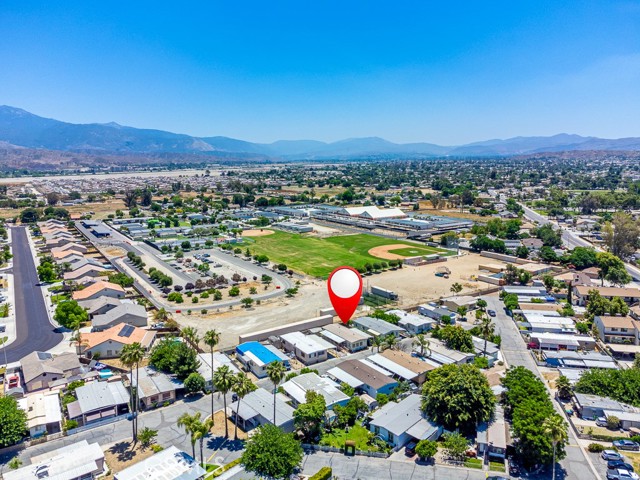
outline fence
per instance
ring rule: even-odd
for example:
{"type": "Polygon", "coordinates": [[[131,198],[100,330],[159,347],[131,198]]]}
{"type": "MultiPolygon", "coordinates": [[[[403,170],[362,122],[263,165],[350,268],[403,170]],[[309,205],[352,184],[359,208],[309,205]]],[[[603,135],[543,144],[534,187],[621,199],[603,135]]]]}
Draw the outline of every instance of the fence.
{"type": "MultiPolygon", "coordinates": [[[[332,453],[345,453],[344,449],[339,448],[335,447],[318,445],[308,444],[303,444],[302,446],[304,450],[308,452],[313,451],[318,451],[332,453]]],[[[355,450],[355,455],[371,457],[380,458],[388,458],[390,454],[383,452],[363,451],[359,450],[355,450]]]]}
{"type": "Polygon", "coordinates": [[[124,414],[122,415],[108,418],[86,425],[75,428],[67,431],[67,436],[82,432],[88,430],[120,421],[125,419],[131,414],[124,414]]]}

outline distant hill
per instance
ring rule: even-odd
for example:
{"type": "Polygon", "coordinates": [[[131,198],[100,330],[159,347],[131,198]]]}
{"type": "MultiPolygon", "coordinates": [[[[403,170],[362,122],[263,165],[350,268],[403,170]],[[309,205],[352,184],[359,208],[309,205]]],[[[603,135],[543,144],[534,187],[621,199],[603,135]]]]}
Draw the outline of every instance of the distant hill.
{"type": "Polygon", "coordinates": [[[517,137],[504,140],[496,139],[455,146],[442,146],[426,143],[397,144],[378,137],[352,138],[330,143],[311,140],[282,140],[269,144],[254,143],[222,136],[205,137],[201,138],[158,130],[142,129],[120,125],[114,122],[103,124],[74,124],[41,117],[15,107],[0,106],[0,145],[45,150],[124,154],[197,154],[228,158],[266,158],[291,160],[381,158],[395,159],[447,156],[503,156],[524,155],[549,152],[576,151],[613,150],[640,151],[640,138],[605,139],[566,134],[560,134],[548,137],[517,137]]]}

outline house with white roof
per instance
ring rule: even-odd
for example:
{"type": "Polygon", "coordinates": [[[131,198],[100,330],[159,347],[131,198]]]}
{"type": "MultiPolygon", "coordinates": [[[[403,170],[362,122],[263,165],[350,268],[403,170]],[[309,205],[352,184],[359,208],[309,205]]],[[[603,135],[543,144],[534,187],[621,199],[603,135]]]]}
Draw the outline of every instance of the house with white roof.
{"type": "Polygon", "coordinates": [[[371,420],[369,424],[369,430],[393,446],[396,450],[402,447],[411,440],[437,440],[442,433],[442,428],[426,418],[421,409],[421,396],[413,393],[398,403],[394,402],[389,402],[371,415],[371,420]]]}
{"type": "Polygon", "coordinates": [[[301,374],[296,376],[281,385],[285,392],[292,400],[293,405],[296,407],[306,402],[306,393],[311,390],[322,395],[325,400],[327,409],[332,410],[335,405],[345,406],[351,398],[339,389],[340,385],[328,378],[321,377],[312,371],[311,373],[301,374]]]}
{"type": "Polygon", "coordinates": [[[22,398],[17,399],[18,406],[27,414],[27,425],[31,439],[46,434],[51,434],[61,432],[61,427],[62,417],[60,399],[58,392],[43,392],[41,393],[34,393],[22,398]]]}
{"type": "Polygon", "coordinates": [[[86,439],[72,444],[56,449],[40,455],[32,456],[30,465],[14,470],[8,470],[2,473],[4,480],[38,480],[42,479],[61,480],[84,480],[96,478],[106,473],[107,467],[104,460],[104,453],[98,443],[89,444],[86,439]]]}
{"type": "Polygon", "coordinates": [[[521,314],[525,320],[522,324],[529,331],[533,332],[566,333],[576,333],[575,323],[571,318],[561,316],[558,312],[544,311],[533,311],[523,310],[521,314]]]}
{"type": "Polygon", "coordinates": [[[212,379],[213,375],[217,369],[224,365],[228,367],[233,374],[239,373],[240,371],[231,360],[228,356],[220,352],[214,352],[213,357],[213,365],[211,365],[212,361],[211,353],[202,353],[198,354],[200,365],[198,368],[198,373],[204,378],[206,390],[215,391],[215,389],[212,384],[212,379]]]}
{"type": "Polygon", "coordinates": [[[171,446],[115,474],[115,480],[144,480],[151,479],[174,480],[198,480],[205,477],[206,472],[195,459],[183,451],[174,446],[171,446]]]}
{"type": "Polygon", "coordinates": [[[536,332],[529,333],[530,341],[534,344],[534,348],[538,348],[544,350],[577,350],[581,349],[586,350],[594,350],[596,342],[594,338],[588,335],[560,334],[544,332],[540,333],[536,332]]]}
{"type": "Polygon", "coordinates": [[[433,328],[438,322],[430,318],[420,315],[412,314],[402,310],[397,309],[395,310],[391,310],[385,313],[397,315],[399,318],[398,325],[406,330],[413,335],[427,332],[433,328]]]}
{"type": "Polygon", "coordinates": [[[430,337],[429,341],[430,343],[428,347],[425,351],[425,356],[427,361],[433,362],[437,365],[456,364],[461,365],[467,363],[472,363],[475,357],[475,353],[468,353],[462,352],[448,348],[445,344],[438,340],[430,337]]]}
{"type": "Polygon", "coordinates": [[[296,358],[306,365],[310,365],[327,360],[328,350],[334,348],[331,344],[317,336],[313,335],[305,335],[300,332],[291,332],[280,336],[285,350],[286,351],[295,353],[296,358]]]}

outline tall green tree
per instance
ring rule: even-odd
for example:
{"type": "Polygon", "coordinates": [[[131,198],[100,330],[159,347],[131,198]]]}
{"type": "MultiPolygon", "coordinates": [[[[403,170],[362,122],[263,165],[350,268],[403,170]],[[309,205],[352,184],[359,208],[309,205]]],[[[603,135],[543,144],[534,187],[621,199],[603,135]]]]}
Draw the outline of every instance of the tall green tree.
{"type": "Polygon", "coordinates": [[[477,367],[469,364],[460,365],[450,364],[438,368],[430,372],[422,392],[422,408],[429,418],[452,431],[458,429],[467,432],[473,429],[478,423],[490,420],[495,408],[495,398],[486,378],[477,367]]]}
{"type": "Polygon", "coordinates": [[[137,439],[138,427],[139,395],[139,389],[138,387],[140,362],[141,362],[145,355],[145,350],[139,342],[135,342],[131,344],[123,346],[120,357],[123,364],[130,367],[130,384],[133,384],[133,367],[135,364],[135,384],[136,388],[131,388],[131,404],[133,408],[133,420],[134,436],[133,434],[134,443],[137,439]]]}
{"type": "Polygon", "coordinates": [[[266,372],[268,377],[273,385],[273,424],[276,425],[276,398],[278,386],[285,376],[286,372],[286,368],[283,362],[279,361],[273,361],[267,365],[266,372]]]}
{"type": "MultiPolygon", "coordinates": [[[[210,351],[210,355],[211,363],[210,365],[212,377],[212,386],[213,384],[213,378],[214,370],[213,372],[214,358],[214,348],[218,345],[220,337],[219,333],[214,329],[212,329],[205,332],[203,339],[204,343],[209,347],[210,351]]],[[[211,418],[214,419],[214,408],[213,389],[212,387],[211,396],[211,418]]]]}
{"type": "Polygon", "coordinates": [[[316,437],[321,433],[322,425],[326,408],[326,401],[322,395],[310,389],[306,394],[306,402],[298,406],[294,413],[294,421],[296,428],[299,428],[307,439],[312,439],[316,437]]]}
{"type": "Polygon", "coordinates": [[[76,327],[89,319],[87,311],[83,308],[74,300],[68,300],[59,303],[56,308],[54,315],[54,319],[62,326],[74,330],[76,327]]]}
{"type": "MultiPolygon", "coordinates": [[[[232,388],[235,381],[235,376],[231,370],[227,365],[221,365],[213,374],[213,379],[212,379],[214,388],[223,395],[223,402],[225,415],[226,415],[227,407],[226,395],[232,388]]],[[[229,438],[228,429],[228,424],[225,417],[225,438],[229,438]]]]}
{"type": "MultiPolygon", "coordinates": [[[[236,394],[238,398],[237,403],[237,407],[236,411],[239,412],[240,408],[241,401],[245,396],[257,388],[255,386],[251,381],[247,375],[241,372],[236,375],[235,380],[232,386],[232,391],[236,394]]],[[[234,440],[238,440],[237,432],[239,415],[236,413],[234,435],[234,440]]]]}
{"type": "Polygon", "coordinates": [[[205,438],[210,435],[210,430],[214,427],[213,421],[213,417],[209,417],[202,421],[199,421],[193,424],[192,427],[194,431],[194,437],[196,441],[199,441],[200,459],[200,463],[204,468],[205,462],[204,464],[203,446],[205,438]]]}
{"type": "Polygon", "coordinates": [[[567,425],[564,419],[556,413],[543,421],[543,431],[551,440],[553,448],[552,478],[552,480],[555,480],[556,462],[556,451],[559,443],[566,443],[568,440],[567,425]]]}
{"type": "Polygon", "coordinates": [[[15,398],[8,396],[0,396],[0,446],[4,447],[12,445],[21,441],[27,431],[27,416],[24,410],[20,409],[15,398]]]}
{"type": "Polygon", "coordinates": [[[303,457],[303,451],[300,443],[294,438],[293,434],[285,433],[274,425],[266,424],[258,428],[257,432],[250,438],[242,455],[242,461],[247,471],[253,472],[262,477],[271,478],[289,478],[300,464],[303,457]]]}
{"type": "Polygon", "coordinates": [[[198,431],[200,427],[201,423],[201,413],[199,412],[192,414],[185,412],[178,419],[176,425],[184,429],[186,434],[189,435],[190,441],[192,448],[192,456],[195,460],[196,457],[195,450],[195,445],[198,439],[198,431]]]}

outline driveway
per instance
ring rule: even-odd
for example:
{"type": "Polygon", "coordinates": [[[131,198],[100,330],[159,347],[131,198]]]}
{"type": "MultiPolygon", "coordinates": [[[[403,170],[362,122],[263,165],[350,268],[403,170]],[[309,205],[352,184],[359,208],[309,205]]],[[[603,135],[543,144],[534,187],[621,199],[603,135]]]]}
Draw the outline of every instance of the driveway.
{"type": "MultiPolygon", "coordinates": [[[[27,234],[26,227],[11,227],[13,255],[13,268],[15,292],[16,340],[6,347],[7,359],[9,363],[17,361],[34,351],[46,351],[59,344],[63,339],[63,334],[57,331],[50,321],[41,288],[36,286],[39,281],[27,234]]],[[[4,359],[4,354],[0,358],[4,359]]]]}

